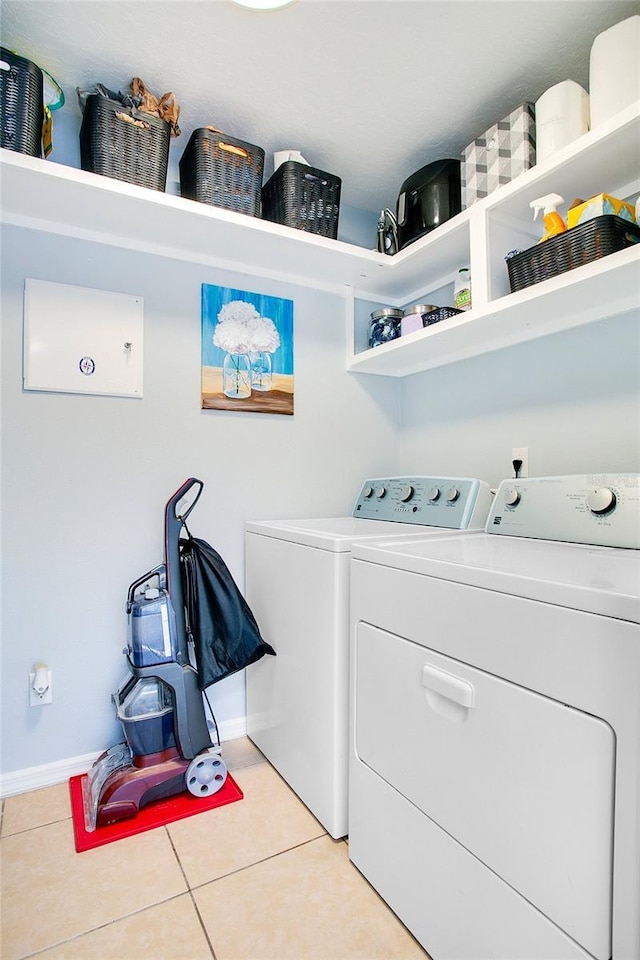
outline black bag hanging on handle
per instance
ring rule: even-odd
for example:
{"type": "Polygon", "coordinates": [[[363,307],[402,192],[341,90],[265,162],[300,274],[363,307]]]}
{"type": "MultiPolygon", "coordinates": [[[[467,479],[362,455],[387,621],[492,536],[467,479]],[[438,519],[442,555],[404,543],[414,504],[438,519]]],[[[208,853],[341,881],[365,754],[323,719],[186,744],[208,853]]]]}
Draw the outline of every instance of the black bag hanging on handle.
{"type": "Polygon", "coordinates": [[[200,690],[205,688],[255,662],[266,654],[275,655],[275,650],[261,638],[258,624],[222,558],[206,541],[193,537],[189,534],[188,538],[180,540],[181,575],[183,586],[188,632],[194,640],[200,690]]]}

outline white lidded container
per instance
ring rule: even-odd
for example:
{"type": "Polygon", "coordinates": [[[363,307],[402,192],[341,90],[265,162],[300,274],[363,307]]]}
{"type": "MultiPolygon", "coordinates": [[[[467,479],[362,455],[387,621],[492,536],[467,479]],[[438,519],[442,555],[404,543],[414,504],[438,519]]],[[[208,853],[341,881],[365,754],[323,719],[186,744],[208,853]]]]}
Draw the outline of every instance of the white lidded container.
{"type": "Polygon", "coordinates": [[[536,158],[539,163],[552,156],[567,145],[588,132],[590,119],[589,96],[582,86],[573,80],[565,80],[551,87],[542,94],[535,104],[536,126],[536,158]]]}
{"type": "Polygon", "coordinates": [[[614,116],[626,107],[640,99],[640,15],[634,15],[604,31],[596,37],[591,48],[590,61],[590,96],[591,126],[594,128],[614,116]]]}

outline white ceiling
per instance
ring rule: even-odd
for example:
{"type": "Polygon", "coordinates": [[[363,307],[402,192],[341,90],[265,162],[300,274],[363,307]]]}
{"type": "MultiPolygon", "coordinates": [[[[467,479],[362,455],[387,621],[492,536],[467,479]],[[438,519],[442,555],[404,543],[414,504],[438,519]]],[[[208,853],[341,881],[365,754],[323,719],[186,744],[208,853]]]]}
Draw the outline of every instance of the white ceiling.
{"type": "Polygon", "coordinates": [[[299,149],[311,164],[343,178],[342,203],[372,211],[394,205],[402,180],[426,163],[458,154],[470,141],[524,100],[536,100],[550,85],[570,77],[588,87],[589,52],[596,34],[640,10],[638,0],[300,0],[287,8],[266,13],[247,10],[222,0],[1,0],[2,44],[42,65],[58,79],[67,95],[66,121],[81,122],[74,89],[100,82],[113,89],[127,89],[132,76],[140,76],[155,95],[172,89],[181,107],[182,136],[172,145],[172,156],[180,156],[193,128],[212,124],[229,134],[266,149],[265,177],[272,173],[274,150],[299,149]]]}

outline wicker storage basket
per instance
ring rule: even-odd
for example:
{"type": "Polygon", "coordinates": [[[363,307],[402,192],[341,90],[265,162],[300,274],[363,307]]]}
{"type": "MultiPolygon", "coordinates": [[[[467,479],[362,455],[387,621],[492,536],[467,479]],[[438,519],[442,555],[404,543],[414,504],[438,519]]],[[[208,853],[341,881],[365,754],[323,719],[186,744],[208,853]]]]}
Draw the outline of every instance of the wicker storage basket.
{"type": "Polygon", "coordinates": [[[252,216],[260,216],[261,194],[264,164],[264,150],[257,146],[226,135],[212,128],[198,128],[192,134],[179,162],[181,196],[252,216]]]}
{"type": "Polygon", "coordinates": [[[337,238],[341,184],[340,178],[296,161],[287,161],[281,164],[264,186],[262,192],[262,214],[264,219],[289,226],[297,229],[335,239],[337,238]]]}
{"type": "Polygon", "coordinates": [[[615,215],[604,215],[585,222],[507,259],[507,267],[512,292],[522,289],[623,249],[640,240],[640,227],[615,215]]]}
{"type": "Polygon", "coordinates": [[[160,191],[165,191],[169,148],[170,126],[165,121],[146,113],[127,108],[121,103],[97,94],[87,96],[80,133],[81,169],[160,191]]]}
{"type": "Polygon", "coordinates": [[[452,307],[444,306],[446,307],[439,307],[436,309],[422,315],[423,328],[464,312],[459,309],[452,307]]]}
{"type": "Polygon", "coordinates": [[[0,145],[4,148],[37,157],[41,157],[41,149],[43,118],[43,74],[39,67],[30,61],[9,51],[0,47],[0,145]]]}

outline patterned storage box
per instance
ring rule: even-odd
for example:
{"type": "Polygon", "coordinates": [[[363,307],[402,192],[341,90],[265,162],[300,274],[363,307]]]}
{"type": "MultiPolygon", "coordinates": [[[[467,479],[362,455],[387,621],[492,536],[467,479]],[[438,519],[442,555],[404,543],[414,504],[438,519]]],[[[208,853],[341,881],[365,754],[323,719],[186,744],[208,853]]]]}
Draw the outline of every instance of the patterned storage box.
{"type": "Polygon", "coordinates": [[[463,152],[462,175],[462,208],[465,209],[481,198],[485,197],[523,172],[536,164],[536,151],[535,109],[533,103],[525,102],[512,111],[507,117],[492,126],[481,136],[468,145],[463,152]]]}

